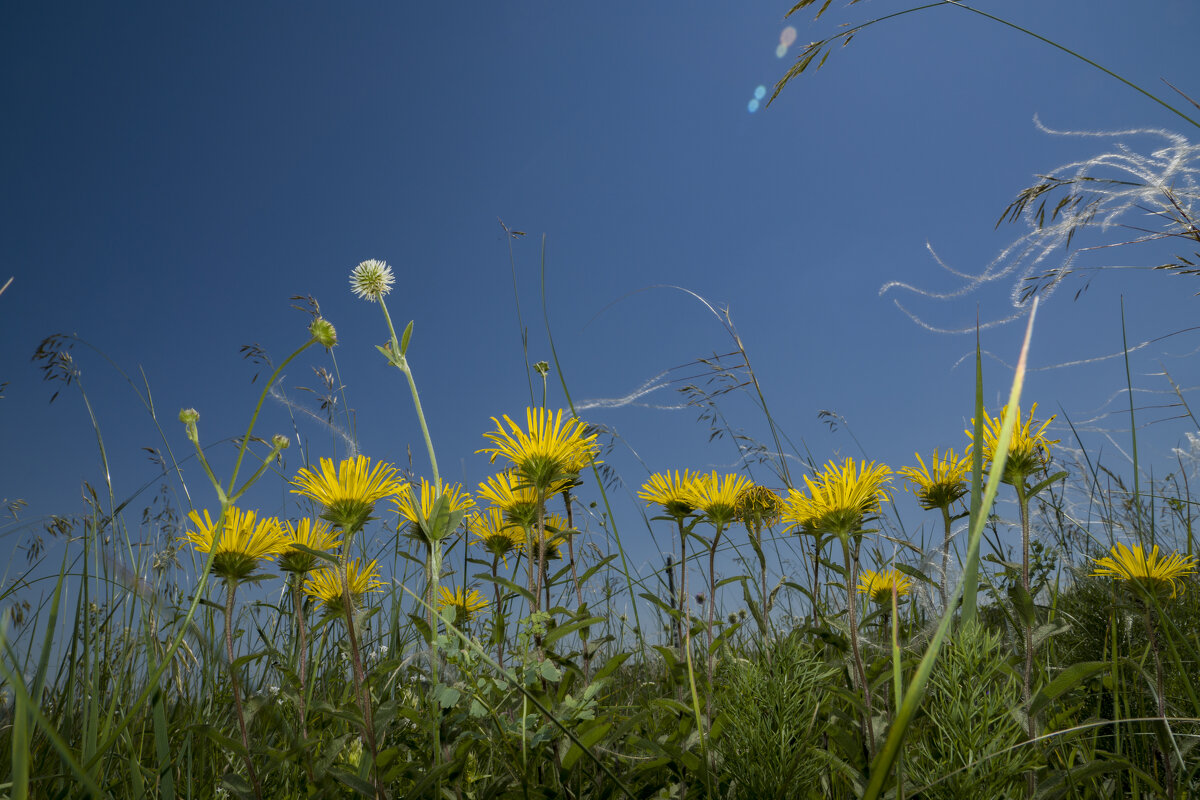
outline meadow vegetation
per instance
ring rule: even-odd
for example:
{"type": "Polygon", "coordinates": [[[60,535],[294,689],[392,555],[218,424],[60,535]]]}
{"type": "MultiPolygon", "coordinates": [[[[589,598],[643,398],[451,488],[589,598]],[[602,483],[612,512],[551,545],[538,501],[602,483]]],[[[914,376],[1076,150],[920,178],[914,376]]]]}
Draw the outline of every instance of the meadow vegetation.
{"type": "MultiPolygon", "coordinates": [[[[0,587],[0,796],[15,798],[555,798],[1186,798],[1200,793],[1200,594],[1188,468],[1143,481],[1135,455],[1131,482],[1090,457],[1080,440],[1053,440],[1054,421],[1021,395],[1039,293],[1068,272],[1037,276],[1023,307],[1029,324],[1006,406],[986,409],[978,347],[970,428],[946,431],[903,465],[793,454],[790,468],[746,353],[730,324],[743,378],[763,413],[775,446],[743,449],[772,471],[768,482],[672,463],[632,483],[654,529],[672,536],[671,557],[651,576],[631,569],[621,540],[637,535],[610,508],[611,468],[603,463],[607,434],[572,411],[540,402],[480,432],[479,449],[496,471],[472,489],[444,480],[408,356],[413,324],[397,333],[386,303],[395,275],[382,261],[365,261],[349,275],[353,292],[381,313],[389,340],[378,352],[404,379],[425,447],[421,473],[402,470],[388,453],[301,454],[300,466],[284,468],[290,437],[259,432],[262,407],[289,362],[317,358],[325,375],[336,375],[337,331],[309,298],[307,337],[266,379],[224,475],[195,409],[180,411],[178,427],[163,426],[161,490],[140,515],[105,482],[85,489],[85,513],[53,518],[44,531],[63,555],[51,591],[36,592],[25,582],[52,552],[37,540],[25,572],[0,587]],[[904,540],[885,519],[908,492],[938,534],[930,544],[904,540]],[[272,513],[245,505],[249,489],[274,482],[289,499],[272,513]],[[180,465],[198,463],[208,486],[186,485],[180,465]]],[[[1050,217],[1086,225],[1090,184],[1077,176],[1024,192],[1013,213],[1036,213],[1056,191],[1067,193],[1050,217]]],[[[70,337],[51,336],[34,355],[48,379],[83,394],[70,337]]],[[[1200,242],[1187,193],[1169,190],[1171,234],[1200,242]]],[[[334,425],[343,385],[330,376],[325,407],[334,425]]],[[[833,39],[813,44],[787,82],[828,50],[833,39]]],[[[1199,425],[1179,392],[1187,422],[1199,425]]],[[[545,381],[552,365],[531,366],[545,381]]]]}

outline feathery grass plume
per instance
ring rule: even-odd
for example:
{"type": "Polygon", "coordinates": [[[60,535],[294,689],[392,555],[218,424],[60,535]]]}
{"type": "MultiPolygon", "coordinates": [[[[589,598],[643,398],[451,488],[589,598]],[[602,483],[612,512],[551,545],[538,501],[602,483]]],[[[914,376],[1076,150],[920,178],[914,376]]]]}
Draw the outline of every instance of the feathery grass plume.
{"type": "Polygon", "coordinates": [[[971,466],[971,445],[967,449],[963,456],[959,457],[952,448],[941,454],[935,448],[929,466],[918,452],[914,454],[920,467],[903,467],[896,472],[905,479],[906,488],[915,493],[921,506],[927,510],[940,509],[943,519],[943,537],[940,591],[943,606],[947,602],[950,541],[952,533],[951,527],[953,518],[950,509],[953,504],[963,498],[969,491],[969,473],[971,466]]]}

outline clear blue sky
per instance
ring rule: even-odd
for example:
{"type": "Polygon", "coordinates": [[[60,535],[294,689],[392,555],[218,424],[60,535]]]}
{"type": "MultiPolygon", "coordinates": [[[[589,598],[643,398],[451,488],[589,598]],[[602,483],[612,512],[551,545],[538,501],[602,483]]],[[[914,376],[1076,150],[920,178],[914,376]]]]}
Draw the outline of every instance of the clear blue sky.
{"type": "MultiPolygon", "coordinates": [[[[945,303],[878,289],[893,279],[943,293],[962,284],[932,260],[926,242],[954,269],[977,274],[1024,229],[994,224],[1009,201],[1038,174],[1125,144],[1143,151],[1159,146],[1146,137],[1051,137],[1032,122],[1067,130],[1169,129],[1197,139],[1186,123],[1097,70],[1016,32],[951,6],[901,18],[867,31],[788,87],[771,106],[748,111],[757,86],[772,88],[806,42],[833,34],[837,24],[908,7],[890,0],[783,19],[788,2],[642,0],[604,6],[555,2],[175,5],[11,2],[0,11],[0,177],[0,281],[15,278],[0,300],[0,497],[30,501],[21,523],[38,527],[45,515],[78,513],[80,483],[102,484],[97,445],[77,390],[43,384],[30,356],[45,335],[76,332],[137,379],[144,370],[171,447],[189,453],[177,410],[195,406],[206,444],[241,433],[259,391],[238,348],[257,341],[278,361],[304,339],[306,316],[290,309],[292,295],[314,295],[342,337],[336,355],[365,454],[426,469],[407,388],[373,348],[386,337],[379,311],[349,294],[347,272],[363,258],[386,259],[398,272],[392,314],[417,323],[410,354],[445,474],[473,486],[488,473],[481,436],[496,415],[518,415],[529,401],[507,244],[497,220],[529,234],[512,244],[531,361],[549,358],[538,285],[542,234],[546,236],[546,295],[560,359],[577,403],[625,396],[669,368],[731,348],[724,330],[695,298],[651,285],[678,284],[730,310],[779,424],[818,460],[861,453],[844,428],[832,433],[816,416],[824,408],[842,414],[868,455],[899,468],[917,451],[962,444],[972,399],[971,337],[928,332],[892,304],[898,298],[934,325],[957,328],[1010,315],[1009,280],[945,303]],[[780,59],[775,51],[786,24],[797,27],[797,43],[780,59]]],[[[1192,0],[1009,0],[981,4],[1169,97],[1163,78],[1200,97],[1194,54],[1200,7],[1192,0]]],[[[1120,352],[1122,293],[1131,344],[1183,329],[1195,323],[1197,279],[1118,270],[1067,283],[1040,311],[1032,355],[1035,369],[1120,352]]],[[[695,411],[632,407],[591,408],[584,417],[616,429],[649,469],[734,467],[738,453],[729,441],[711,443],[695,411]]],[[[119,502],[155,476],[142,448],[164,446],[134,394],[96,353],[75,350],[112,462],[119,502]]],[[[1031,373],[1025,397],[1084,421],[1123,408],[1124,365],[1118,360],[1031,373]]],[[[1194,331],[1137,352],[1132,367],[1140,406],[1168,402],[1160,361],[1183,388],[1199,385],[1194,331]]],[[[1128,442],[1126,417],[1100,417],[1090,440],[1115,469],[1128,442]]],[[[1147,427],[1143,446],[1167,470],[1189,424],[1168,422],[1147,427]]],[[[629,495],[617,495],[617,513],[637,559],[658,561],[629,495]]],[[[316,353],[291,367],[283,383],[290,397],[311,405],[312,366],[329,364],[316,353]]],[[[1112,264],[1157,264],[1188,248],[1162,243],[1113,251],[1112,264]]],[[[1008,363],[1015,360],[1020,324],[987,329],[983,347],[1008,363]]],[[[723,406],[732,424],[765,441],[766,427],[748,402],[733,396],[723,406]]],[[[634,489],[647,474],[623,445],[609,459],[634,489]]],[[[985,364],[989,403],[1006,393],[1011,371],[994,359],[985,364]]],[[[291,433],[284,407],[271,403],[257,434],[291,433]]],[[[185,471],[197,506],[215,502],[194,462],[185,471]]],[[[268,479],[265,510],[286,514],[281,483],[268,479]]],[[[332,438],[310,426],[312,458],[332,454],[332,438]]],[[[680,393],[667,387],[640,402],[678,406],[680,393]]],[[[5,526],[3,552],[26,538],[27,527],[5,526]]],[[[1096,243],[1129,238],[1112,230],[1096,243]]],[[[1175,413],[1148,409],[1146,421],[1175,413]]]]}

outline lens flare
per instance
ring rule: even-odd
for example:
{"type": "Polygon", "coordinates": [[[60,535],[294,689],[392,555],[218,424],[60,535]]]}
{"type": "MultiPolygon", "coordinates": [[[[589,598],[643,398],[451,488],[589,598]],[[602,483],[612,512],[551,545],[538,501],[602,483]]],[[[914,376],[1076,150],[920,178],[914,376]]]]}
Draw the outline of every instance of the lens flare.
{"type": "Polygon", "coordinates": [[[751,99],[748,104],[748,112],[752,113],[756,112],[760,106],[759,99],[751,99]]]}
{"type": "Polygon", "coordinates": [[[797,35],[796,28],[789,26],[783,29],[780,36],[780,42],[785,48],[791,46],[796,41],[797,35]]]}
{"type": "Polygon", "coordinates": [[[777,58],[782,58],[786,54],[788,50],[787,46],[781,43],[777,47],[775,51],[777,58]]]}
{"type": "Polygon", "coordinates": [[[761,100],[765,96],[766,92],[766,88],[763,84],[756,87],[754,94],[754,98],[757,100],[761,100]]]}

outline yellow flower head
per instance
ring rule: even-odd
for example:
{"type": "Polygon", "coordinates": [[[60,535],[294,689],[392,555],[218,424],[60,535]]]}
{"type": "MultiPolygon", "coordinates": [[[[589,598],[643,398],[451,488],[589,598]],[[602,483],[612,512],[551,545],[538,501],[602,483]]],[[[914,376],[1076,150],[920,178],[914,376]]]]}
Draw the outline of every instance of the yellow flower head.
{"type": "Polygon", "coordinates": [[[695,511],[695,484],[701,475],[684,470],[682,476],[677,469],[675,472],[657,473],[652,474],[639,491],[637,496],[646,501],[647,506],[657,504],[661,506],[667,515],[680,519],[695,511]]]}
{"type": "MultiPolygon", "coordinates": [[[[339,568],[331,566],[314,571],[310,574],[303,587],[303,592],[321,601],[328,610],[343,613],[345,609],[341,575],[339,568]]],[[[366,592],[379,592],[383,582],[378,576],[376,561],[372,560],[365,568],[361,567],[359,559],[347,563],[347,580],[350,592],[356,603],[366,592]]]]}
{"type": "Polygon", "coordinates": [[[882,605],[891,603],[893,587],[898,598],[903,597],[909,593],[912,583],[912,579],[895,570],[888,570],[880,572],[866,570],[861,574],[858,589],[860,593],[868,596],[876,603],[882,605]]]}
{"type": "MultiPolygon", "coordinates": [[[[506,471],[485,480],[477,489],[477,495],[489,501],[501,509],[507,521],[523,528],[536,526],[540,510],[537,491],[529,484],[520,482],[512,473],[506,471]]],[[[546,496],[554,494],[563,487],[564,483],[555,483],[551,487],[546,496]]]]}
{"type": "Polygon", "coordinates": [[[195,528],[186,530],[184,539],[200,552],[207,553],[216,547],[213,563],[213,573],[227,582],[237,582],[249,576],[258,566],[259,560],[270,560],[284,551],[286,543],[277,519],[272,517],[259,519],[253,511],[245,512],[230,506],[226,512],[223,523],[219,529],[205,509],[202,517],[195,509],[188,515],[195,528]]]}
{"type": "MultiPolygon", "coordinates": [[[[436,523],[432,518],[438,497],[435,485],[422,478],[419,491],[419,502],[414,496],[411,486],[407,486],[393,501],[402,519],[412,525],[416,533],[427,541],[443,538],[449,531],[435,531],[430,528],[436,523]]],[[[443,500],[443,512],[453,515],[459,515],[474,507],[475,503],[468,493],[462,491],[461,484],[443,484],[441,496],[443,500]]]]}
{"type": "Polygon", "coordinates": [[[340,534],[331,530],[325,522],[313,520],[307,517],[299,520],[294,527],[290,521],[281,522],[280,528],[285,540],[285,549],[280,558],[280,569],[291,572],[304,573],[314,568],[318,558],[309,553],[296,549],[297,544],[313,550],[324,551],[333,550],[341,544],[340,534]]]}
{"type": "Polygon", "coordinates": [[[497,507],[491,507],[485,511],[475,514],[468,523],[468,527],[476,536],[476,541],[484,546],[490,553],[504,560],[507,566],[507,554],[520,552],[525,544],[525,536],[523,530],[516,526],[505,522],[502,510],[497,507]]]}
{"type": "Polygon", "coordinates": [[[457,628],[469,623],[477,612],[487,607],[488,601],[475,589],[466,592],[460,587],[452,591],[447,587],[439,587],[438,609],[452,608],[454,612],[453,623],[457,628]]]}
{"type": "Polygon", "coordinates": [[[1172,553],[1161,560],[1157,544],[1147,557],[1141,545],[1134,545],[1132,549],[1119,542],[1111,550],[1109,556],[1094,559],[1096,566],[1091,575],[1113,577],[1156,597],[1164,596],[1169,586],[1171,599],[1177,596],[1180,583],[1186,576],[1196,574],[1196,557],[1172,553]]]}
{"type": "Polygon", "coordinates": [[[302,467],[292,484],[297,487],[291,492],[311,498],[327,508],[322,517],[349,533],[356,532],[368,520],[376,502],[402,492],[407,484],[396,476],[396,468],[383,462],[377,462],[372,469],[369,457],[360,455],[356,458],[343,460],[335,472],[331,459],[321,458],[319,474],[302,467]]]}
{"type": "Polygon", "coordinates": [[[723,527],[737,517],[737,500],[740,494],[753,484],[747,477],[736,474],[729,474],[721,478],[715,470],[710,475],[698,475],[693,485],[693,503],[697,510],[701,511],[710,523],[717,527],[723,527]]]}
{"type": "MultiPolygon", "coordinates": [[[[556,514],[552,514],[544,522],[544,533],[541,543],[542,557],[547,561],[561,559],[563,548],[567,543],[570,536],[578,532],[568,526],[564,518],[556,514]]],[[[536,543],[538,532],[536,528],[531,530],[531,534],[536,543]]]]}
{"type": "Polygon", "coordinates": [[[584,424],[576,417],[568,418],[564,423],[562,409],[554,414],[543,408],[527,408],[527,429],[522,429],[505,414],[503,418],[509,429],[493,418],[498,430],[483,434],[496,445],[476,452],[490,454],[492,464],[499,455],[505,457],[513,466],[521,479],[536,489],[547,493],[554,484],[573,477],[593,460],[599,450],[596,433],[586,434],[584,424]]]}
{"type": "MultiPolygon", "coordinates": [[[[1028,420],[1022,422],[1019,404],[1016,410],[1016,421],[1010,442],[1003,477],[1004,482],[1012,484],[1021,481],[1027,476],[1045,468],[1050,460],[1050,445],[1057,444],[1059,440],[1049,440],[1045,433],[1046,428],[1055,419],[1056,414],[1039,424],[1034,418],[1037,402],[1031,406],[1028,420]]],[[[992,417],[986,413],[981,427],[984,440],[983,459],[989,465],[993,462],[1003,425],[1003,418],[1008,408],[1006,404],[999,417],[992,417]]],[[[972,428],[965,432],[973,440],[974,419],[972,417],[972,428]]]]}
{"type": "Polygon", "coordinates": [[[906,479],[906,486],[915,493],[922,507],[926,509],[947,508],[968,492],[967,477],[970,468],[969,447],[968,452],[960,457],[951,449],[947,450],[944,456],[940,456],[938,450],[934,450],[929,467],[918,452],[914,454],[921,468],[911,467],[903,467],[896,473],[906,479]]]}
{"type": "Polygon", "coordinates": [[[843,537],[859,531],[866,517],[879,511],[881,503],[889,499],[886,489],[892,474],[888,466],[866,461],[857,466],[853,459],[847,459],[842,467],[830,461],[815,480],[805,475],[808,494],[790,490],[786,516],[793,524],[812,532],[833,534],[843,537]]]}
{"type": "Polygon", "coordinates": [[[764,526],[771,526],[778,522],[784,510],[783,500],[774,492],[766,487],[752,484],[738,494],[735,504],[737,517],[745,523],[748,531],[755,535],[764,526]]]}

